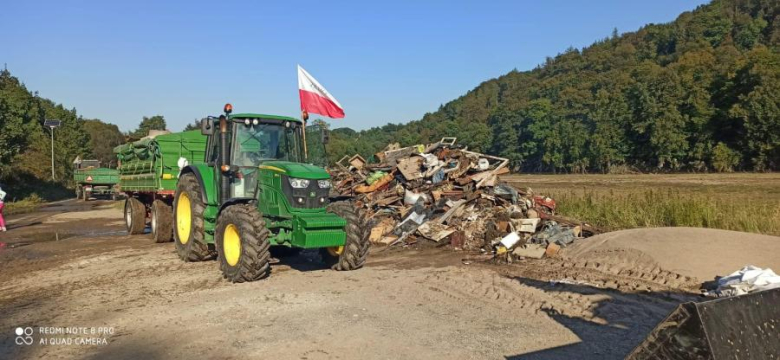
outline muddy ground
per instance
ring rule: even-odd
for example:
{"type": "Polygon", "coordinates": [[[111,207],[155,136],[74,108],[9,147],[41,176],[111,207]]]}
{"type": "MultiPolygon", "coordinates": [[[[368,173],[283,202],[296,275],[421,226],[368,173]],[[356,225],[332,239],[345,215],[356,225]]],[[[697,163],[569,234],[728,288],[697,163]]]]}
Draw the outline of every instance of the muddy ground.
{"type": "Polygon", "coordinates": [[[512,264],[494,264],[480,256],[446,249],[414,250],[373,248],[367,267],[354,272],[336,272],[322,266],[316,252],[280,259],[267,280],[245,284],[231,284],[222,279],[216,262],[184,263],[175,256],[173,243],[153,244],[148,235],[125,236],[119,208],[107,201],[65,202],[10,219],[9,232],[0,236],[5,245],[0,251],[0,359],[37,358],[135,359],[140,358],[409,359],[568,359],[622,359],[652,327],[680,302],[696,299],[697,280],[655,267],[619,269],[603,262],[554,259],[528,260],[512,264]],[[16,327],[32,328],[33,345],[17,345],[16,327]],[[51,327],[69,327],[74,334],[59,334],[51,327]],[[90,329],[110,328],[93,335],[90,329]]]}

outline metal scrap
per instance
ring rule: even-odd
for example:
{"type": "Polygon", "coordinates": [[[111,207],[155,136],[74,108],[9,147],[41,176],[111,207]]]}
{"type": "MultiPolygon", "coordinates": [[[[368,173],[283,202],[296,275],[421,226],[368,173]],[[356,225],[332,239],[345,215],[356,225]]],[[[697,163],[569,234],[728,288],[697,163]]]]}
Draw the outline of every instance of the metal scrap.
{"type": "Polygon", "coordinates": [[[556,204],[552,198],[535,194],[528,188],[518,188],[500,181],[500,175],[509,173],[508,159],[471,151],[456,144],[456,138],[444,138],[434,144],[403,147],[396,143],[388,145],[368,162],[358,155],[342,158],[335,168],[329,169],[334,183],[333,196],[354,196],[368,211],[370,217],[377,218],[370,237],[372,242],[386,246],[403,245],[425,245],[424,239],[441,247],[448,244],[454,249],[479,250],[503,257],[536,258],[544,248],[548,257],[556,253],[558,245],[563,246],[583,236],[589,236],[599,232],[598,228],[555,214],[556,204]],[[532,247],[533,256],[527,254],[532,247]]]}

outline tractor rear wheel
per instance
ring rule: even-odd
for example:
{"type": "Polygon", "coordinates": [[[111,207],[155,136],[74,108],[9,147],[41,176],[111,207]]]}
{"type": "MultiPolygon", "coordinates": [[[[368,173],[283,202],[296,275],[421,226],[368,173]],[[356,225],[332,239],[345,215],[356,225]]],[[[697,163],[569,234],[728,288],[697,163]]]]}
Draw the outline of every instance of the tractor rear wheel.
{"type": "Polygon", "coordinates": [[[252,204],[236,204],[228,207],[221,212],[217,221],[215,236],[216,247],[219,255],[220,268],[225,278],[232,282],[245,282],[258,280],[267,277],[270,273],[270,243],[268,239],[269,231],[265,225],[265,221],[260,213],[252,204]]]}
{"type": "Polygon", "coordinates": [[[144,204],[135,198],[130,197],[125,201],[124,214],[127,230],[130,235],[142,234],[146,225],[146,210],[144,204]]]}
{"type": "Polygon", "coordinates": [[[346,241],[344,246],[327,248],[320,249],[321,256],[326,263],[336,270],[346,271],[359,269],[364,265],[368,255],[370,246],[369,236],[370,230],[367,217],[364,210],[347,201],[343,201],[330,204],[327,210],[343,218],[347,221],[346,229],[346,241]]]}
{"type": "Polygon", "coordinates": [[[173,214],[171,206],[161,200],[155,200],[152,205],[151,212],[151,230],[153,239],[157,243],[162,243],[169,242],[173,236],[173,214]]]}
{"type": "Polygon", "coordinates": [[[176,250],[179,257],[185,261],[201,261],[210,258],[213,254],[210,250],[205,240],[204,217],[205,206],[202,199],[200,185],[194,174],[188,173],[181,176],[178,181],[174,201],[174,222],[174,235],[176,250]]]}

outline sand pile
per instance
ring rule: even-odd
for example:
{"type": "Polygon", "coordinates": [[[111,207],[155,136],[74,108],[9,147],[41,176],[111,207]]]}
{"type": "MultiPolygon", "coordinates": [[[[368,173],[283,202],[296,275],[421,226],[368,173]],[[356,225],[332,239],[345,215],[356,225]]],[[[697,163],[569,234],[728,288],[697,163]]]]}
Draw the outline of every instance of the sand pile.
{"type": "Polygon", "coordinates": [[[724,230],[680,227],[681,228],[649,228],[625,230],[601,234],[576,243],[564,249],[562,255],[566,258],[576,261],[593,261],[608,264],[614,268],[635,269],[660,269],[695,278],[701,281],[711,280],[716,276],[724,276],[748,264],[780,271],[780,237],[724,230]]]}

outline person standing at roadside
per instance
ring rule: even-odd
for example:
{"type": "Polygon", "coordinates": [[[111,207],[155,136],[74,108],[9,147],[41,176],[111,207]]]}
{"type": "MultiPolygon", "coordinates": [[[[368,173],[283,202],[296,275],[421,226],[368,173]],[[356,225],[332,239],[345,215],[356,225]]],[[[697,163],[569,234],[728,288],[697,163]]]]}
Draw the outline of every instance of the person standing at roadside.
{"type": "Polygon", "coordinates": [[[0,188],[0,231],[5,232],[7,231],[5,221],[3,215],[4,204],[4,200],[6,196],[6,192],[3,191],[1,186],[0,188]]]}

